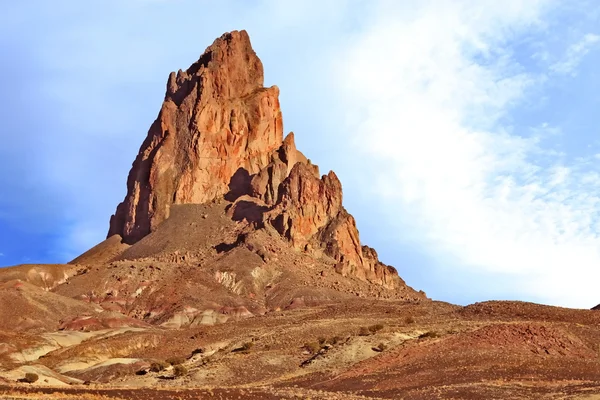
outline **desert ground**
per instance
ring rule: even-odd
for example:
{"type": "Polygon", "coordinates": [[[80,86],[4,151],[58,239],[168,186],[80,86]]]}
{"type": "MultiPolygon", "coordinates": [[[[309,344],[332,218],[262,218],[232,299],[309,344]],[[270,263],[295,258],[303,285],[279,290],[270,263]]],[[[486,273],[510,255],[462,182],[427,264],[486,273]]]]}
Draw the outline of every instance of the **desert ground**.
{"type": "Polygon", "coordinates": [[[169,74],[164,103],[135,159],[127,183],[127,193],[110,219],[107,239],[65,264],[31,264],[0,268],[0,398],[11,399],[461,399],[600,399],[600,311],[561,308],[515,301],[489,301],[463,306],[430,300],[425,293],[406,284],[398,271],[419,266],[392,267],[382,262],[374,249],[362,243],[354,218],[343,206],[342,185],[333,171],[321,175],[318,167],[296,148],[293,132],[284,136],[277,86],[263,87],[263,68],[245,31],[233,31],[218,38],[190,68],[169,74]]]}

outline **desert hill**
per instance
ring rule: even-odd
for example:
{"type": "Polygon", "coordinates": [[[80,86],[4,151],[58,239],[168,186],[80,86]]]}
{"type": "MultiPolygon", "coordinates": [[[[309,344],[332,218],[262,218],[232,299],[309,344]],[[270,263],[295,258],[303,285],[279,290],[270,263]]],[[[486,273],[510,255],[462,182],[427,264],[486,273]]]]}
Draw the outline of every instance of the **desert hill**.
{"type": "Polygon", "coordinates": [[[463,307],[431,300],[405,283],[396,269],[381,262],[375,250],[361,243],[355,220],[343,205],[342,185],[334,172],[322,173],[296,146],[293,133],[284,134],[278,87],[263,86],[263,67],[244,30],[221,35],[190,68],[169,74],[164,102],[139,151],[127,179],[127,193],[110,220],[107,239],[65,265],[23,265],[0,269],[0,396],[37,399],[54,392],[51,398],[145,398],[334,399],[395,398],[416,399],[447,398],[593,398],[600,390],[600,312],[566,309],[519,302],[485,302],[463,307]]]}

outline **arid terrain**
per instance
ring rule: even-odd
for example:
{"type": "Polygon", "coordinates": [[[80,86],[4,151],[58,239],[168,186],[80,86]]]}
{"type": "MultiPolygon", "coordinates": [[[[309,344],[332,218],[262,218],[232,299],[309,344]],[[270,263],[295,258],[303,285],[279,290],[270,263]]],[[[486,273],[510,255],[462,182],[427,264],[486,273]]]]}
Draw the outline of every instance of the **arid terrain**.
{"type": "Polygon", "coordinates": [[[127,181],[127,194],[111,218],[107,239],[65,265],[22,265],[0,269],[0,399],[395,399],[600,399],[600,311],[567,309],[513,301],[489,301],[464,307],[429,299],[426,294],[408,286],[394,268],[381,262],[375,250],[361,243],[354,218],[343,208],[341,183],[333,171],[321,176],[320,169],[296,148],[293,133],[284,135],[278,87],[263,87],[263,67],[245,31],[235,31],[218,38],[192,66],[169,76],[163,105],[135,159],[127,181]]]}

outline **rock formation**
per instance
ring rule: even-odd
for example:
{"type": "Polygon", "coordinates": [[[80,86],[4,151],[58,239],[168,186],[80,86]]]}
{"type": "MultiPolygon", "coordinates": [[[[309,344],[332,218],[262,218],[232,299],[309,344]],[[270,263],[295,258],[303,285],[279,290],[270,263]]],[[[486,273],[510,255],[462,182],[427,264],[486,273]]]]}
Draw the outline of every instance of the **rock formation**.
{"type": "Polygon", "coordinates": [[[253,175],[268,163],[268,155],[282,143],[282,120],[278,97],[279,89],[275,87],[263,88],[263,66],[253,50],[246,31],[228,33],[217,39],[193,65],[184,72],[171,73],[168,80],[166,96],[157,119],[152,125],[129,174],[125,199],[118,207],[110,222],[109,236],[119,234],[127,244],[133,244],[155,229],[168,216],[171,204],[204,203],[227,193],[232,176],[241,168],[253,175]]]}
{"type": "Polygon", "coordinates": [[[361,244],[354,219],[342,206],[342,186],[334,172],[321,177],[317,168],[296,148],[292,132],[284,139],[277,87],[263,88],[263,66],[252,49],[247,33],[234,31],[216,40],[186,72],[170,73],[166,96],[157,120],[152,125],[129,174],[127,195],[111,219],[108,237],[118,234],[126,244],[133,244],[155,230],[160,223],[168,218],[172,204],[204,203],[223,198],[233,203],[228,213],[234,220],[247,220],[257,228],[275,231],[290,242],[295,249],[333,258],[339,273],[393,288],[402,284],[395,270],[379,262],[375,251],[361,244]]]}

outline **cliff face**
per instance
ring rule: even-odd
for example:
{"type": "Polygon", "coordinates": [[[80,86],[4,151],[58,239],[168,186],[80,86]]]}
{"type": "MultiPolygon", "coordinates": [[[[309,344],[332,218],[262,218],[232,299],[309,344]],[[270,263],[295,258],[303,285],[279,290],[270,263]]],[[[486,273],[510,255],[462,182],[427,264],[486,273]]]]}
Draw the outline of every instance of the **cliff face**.
{"type": "Polygon", "coordinates": [[[399,279],[395,269],[379,262],[376,251],[366,246],[361,246],[359,235],[354,218],[346,211],[342,204],[342,185],[335,173],[331,171],[326,175],[320,176],[318,167],[310,163],[302,153],[297,150],[294,141],[294,135],[290,133],[279,148],[272,153],[270,163],[251,178],[247,189],[239,191],[245,195],[239,196],[232,206],[230,213],[235,219],[253,221],[257,228],[273,229],[290,242],[291,246],[298,250],[315,253],[322,253],[336,260],[336,271],[345,276],[352,276],[390,288],[405,284],[399,279]]]}
{"type": "Polygon", "coordinates": [[[166,95],[158,117],[152,125],[129,174],[127,185],[127,195],[110,221],[109,236],[119,234],[127,244],[133,244],[155,229],[168,216],[171,204],[204,203],[227,193],[232,176],[241,168],[251,174],[258,172],[268,163],[269,154],[282,143],[282,120],[278,97],[279,91],[277,87],[263,88],[263,65],[252,49],[247,33],[242,31],[229,33],[216,40],[189,69],[169,75],[166,95]]]}
{"type": "Polygon", "coordinates": [[[108,236],[118,234],[126,244],[133,244],[155,230],[160,223],[169,217],[171,204],[200,204],[223,198],[232,202],[229,214],[233,219],[250,221],[257,229],[269,229],[284,237],[297,250],[327,255],[335,260],[337,272],[392,288],[402,284],[395,270],[379,262],[374,250],[361,245],[354,218],[342,206],[342,185],[333,171],[321,177],[317,168],[296,147],[292,132],[283,140],[283,127],[277,87],[263,88],[263,65],[252,49],[247,33],[233,31],[217,39],[187,71],[169,75],[165,99],[158,117],[151,127],[129,174],[126,197],[111,218],[108,236]]]}

